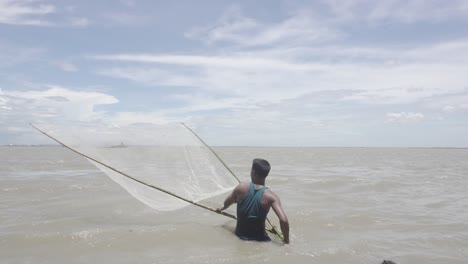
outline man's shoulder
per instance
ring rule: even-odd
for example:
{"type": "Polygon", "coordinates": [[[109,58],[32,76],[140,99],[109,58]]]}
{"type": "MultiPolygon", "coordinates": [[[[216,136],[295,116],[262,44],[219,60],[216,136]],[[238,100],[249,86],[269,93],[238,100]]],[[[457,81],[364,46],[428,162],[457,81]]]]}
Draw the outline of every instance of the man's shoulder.
{"type": "Polygon", "coordinates": [[[243,182],[245,181],[241,182],[238,184],[238,187],[242,187],[240,188],[245,187],[249,187],[250,186],[250,182],[243,182]]]}
{"type": "Polygon", "coordinates": [[[246,182],[241,182],[237,185],[236,190],[241,191],[243,191],[248,190],[248,189],[250,185],[250,183],[246,182]]]}
{"type": "Polygon", "coordinates": [[[264,196],[265,196],[270,200],[272,201],[278,199],[280,198],[276,195],[276,193],[272,191],[272,190],[268,188],[268,190],[267,188],[264,192],[264,196]]]}

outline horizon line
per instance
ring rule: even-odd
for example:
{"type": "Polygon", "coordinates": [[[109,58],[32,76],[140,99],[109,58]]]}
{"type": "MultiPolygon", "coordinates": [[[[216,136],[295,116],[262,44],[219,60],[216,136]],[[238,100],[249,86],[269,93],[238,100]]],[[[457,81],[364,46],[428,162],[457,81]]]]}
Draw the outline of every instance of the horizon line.
{"type": "MultiPolygon", "coordinates": [[[[253,148],[251,147],[260,148],[391,148],[398,149],[396,148],[403,149],[468,149],[468,147],[459,147],[437,146],[293,146],[295,145],[287,146],[277,146],[271,145],[267,146],[263,145],[210,145],[210,147],[224,147],[253,148]]],[[[63,145],[57,144],[0,144],[0,147],[63,147],[63,145]]]]}

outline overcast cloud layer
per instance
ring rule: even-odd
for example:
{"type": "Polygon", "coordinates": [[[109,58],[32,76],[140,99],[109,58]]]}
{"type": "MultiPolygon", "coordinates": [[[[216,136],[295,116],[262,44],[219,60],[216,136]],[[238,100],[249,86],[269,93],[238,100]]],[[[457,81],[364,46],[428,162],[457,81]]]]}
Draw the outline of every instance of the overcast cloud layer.
{"type": "Polygon", "coordinates": [[[136,122],[187,122],[211,144],[218,145],[440,147],[468,147],[468,1],[312,1],[229,2],[225,1],[127,1],[60,1],[0,0],[0,144],[46,144],[51,142],[31,129],[28,122],[42,122],[64,124],[72,122],[102,122],[114,124],[128,124],[136,122]]]}

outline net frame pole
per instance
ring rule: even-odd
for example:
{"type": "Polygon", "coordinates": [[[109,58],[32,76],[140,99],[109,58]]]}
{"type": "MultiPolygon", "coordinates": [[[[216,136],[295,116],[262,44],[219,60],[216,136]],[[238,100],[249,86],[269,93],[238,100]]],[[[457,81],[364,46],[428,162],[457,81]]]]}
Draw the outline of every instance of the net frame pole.
{"type": "Polygon", "coordinates": [[[233,219],[237,219],[237,217],[231,214],[225,212],[219,211],[215,209],[198,203],[175,194],[162,188],[152,185],[137,179],[121,171],[91,157],[74,149],[71,147],[63,143],[57,139],[38,128],[31,123],[30,124],[33,128],[55,141],[64,147],[84,157],[105,167],[130,179],[134,181],[144,185],[150,188],[155,189],[162,192],[179,199],[191,204],[210,211],[229,217],[233,219]]]}
{"type": "MultiPolygon", "coordinates": [[[[191,129],[183,122],[180,123],[189,131],[213,153],[214,155],[223,165],[231,174],[232,176],[236,178],[236,180],[237,180],[239,184],[240,182],[239,178],[235,174],[219,156],[208,144],[191,129]]],[[[267,230],[277,235],[280,239],[284,239],[284,237],[281,231],[274,225],[271,222],[268,218],[266,218],[267,222],[271,226],[272,230],[267,230]]]]}

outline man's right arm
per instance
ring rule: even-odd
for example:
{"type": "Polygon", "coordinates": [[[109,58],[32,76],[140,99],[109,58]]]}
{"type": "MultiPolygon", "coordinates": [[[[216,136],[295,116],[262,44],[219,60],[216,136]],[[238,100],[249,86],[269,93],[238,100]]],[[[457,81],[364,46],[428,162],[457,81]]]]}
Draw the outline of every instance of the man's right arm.
{"type": "Polygon", "coordinates": [[[237,193],[240,187],[240,183],[238,186],[236,186],[229,196],[225,199],[223,206],[223,207],[215,209],[217,210],[215,211],[220,212],[226,209],[234,203],[236,203],[237,199],[237,193]]]}
{"type": "Polygon", "coordinates": [[[288,219],[282,207],[279,197],[274,194],[273,192],[273,200],[272,205],[271,205],[276,215],[278,216],[280,223],[281,230],[283,234],[284,238],[284,243],[289,244],[289,224],[288,219]]]}

